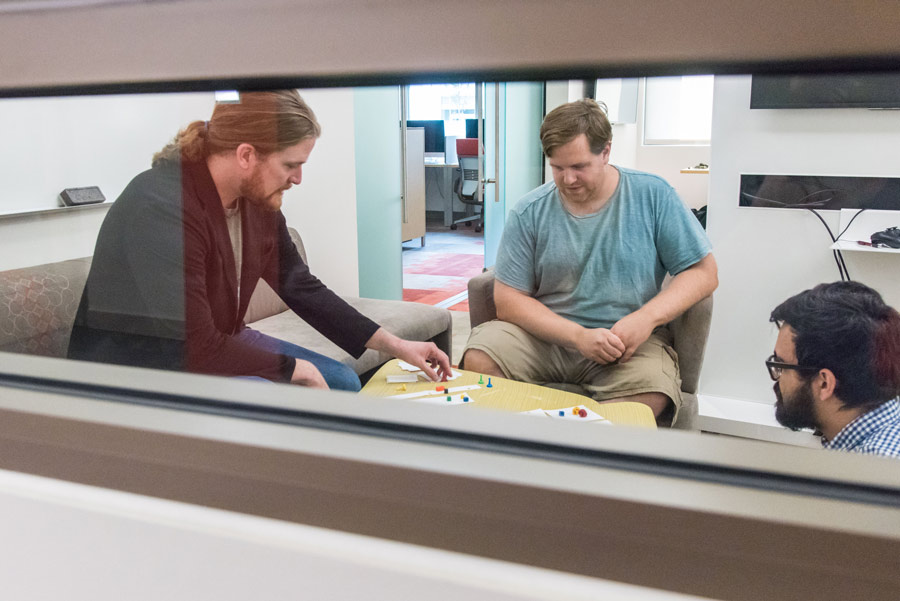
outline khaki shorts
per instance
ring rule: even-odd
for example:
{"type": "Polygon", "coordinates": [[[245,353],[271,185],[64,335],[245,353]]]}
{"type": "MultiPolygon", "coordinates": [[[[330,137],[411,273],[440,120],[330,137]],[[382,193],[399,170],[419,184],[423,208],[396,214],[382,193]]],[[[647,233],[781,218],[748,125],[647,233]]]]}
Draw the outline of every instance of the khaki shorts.
{"type": "Polygon", "coordinates": [[[672,417],[673,422],[681,405],[681,382],[677,355],[671,345],[673,337],[666,327],[657,328],[626,363],[601,365],[584,357],[577,351],[546,342],[533,336],[521,328],[508,322],[495,320],[478,325],[471,333],[465,350],[476,349],[487,353],[500,368],[507,378],[541,385],[561,383],[579,384],[586,395],[598,401],[613,399],[649,392],[658,392],[666,395],[673,401],[675,413],[672,417]]]}

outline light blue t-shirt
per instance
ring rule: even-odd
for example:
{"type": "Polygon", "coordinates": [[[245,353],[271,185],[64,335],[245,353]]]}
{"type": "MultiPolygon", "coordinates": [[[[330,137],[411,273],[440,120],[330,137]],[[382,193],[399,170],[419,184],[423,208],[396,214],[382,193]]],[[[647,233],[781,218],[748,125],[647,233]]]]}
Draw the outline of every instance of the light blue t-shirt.
{"type": "Polygon", "coordinates": [[[495,274],[499,281],[534,297],[556,313],[589,328],[609,328],[626,315],[640,308],[657,294],[667,272],[675,275],[700,261],[711,251],[711,245],[702,226],[666,181],[655,175],[619,167],[620,178],[616,190],[601,210],[590,215],[574,216],[564,208],[555,183],[549,182],[526,195],[509,214],[498,252],[495,274]]]}

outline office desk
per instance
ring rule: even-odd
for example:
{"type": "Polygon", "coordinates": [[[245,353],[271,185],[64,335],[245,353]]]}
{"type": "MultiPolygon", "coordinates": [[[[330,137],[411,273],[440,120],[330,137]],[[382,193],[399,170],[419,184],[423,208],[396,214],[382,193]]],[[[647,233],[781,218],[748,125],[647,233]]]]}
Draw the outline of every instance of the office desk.
{"type": "Polygon", "coordinates": [[[439,193],[442,201],[444,216],[443,222],[444,226],[450,226],[453,221],[453,207],[455,195],[452,187],[454,171],[458,169],[458,164],[454,163],[445,163],[443,158],[425,157],[426,181],[429,173],[434,173],[438,179],[437,184],[439,193]]]}
{"type": "MultiPolygon", "coordinates": [[[[628,402],[600,404],[585,396],[560,390],[495,377],[491,378],[492,387],[487,389],[488,376],[483,376],[483,384],[480,389],[467,391],[475,401],[471,403],[447,406],[447,411],[485,408],[519,413],[536,409],[555,410],[581,405],[604,417],[615,424],[656,429],[655,417],[649,407],[640,403],[628,402]]],[[[381,367],[361,390],[360,394],[381,397],[435,390],[437,384],[422,380],[405,384],[406,391],[398,390],[404,385],[397,383],[386,383],[386,375],[408,375],[394,359],[381,367]]],[[[451,388],[468,385],[477,384],[482,376],[477,373],[457,369],[462,375],[454,380],[440,384],[451,388]]],[[[587,422],[584,426],[601,428],[604,426],[587,422]]]]}

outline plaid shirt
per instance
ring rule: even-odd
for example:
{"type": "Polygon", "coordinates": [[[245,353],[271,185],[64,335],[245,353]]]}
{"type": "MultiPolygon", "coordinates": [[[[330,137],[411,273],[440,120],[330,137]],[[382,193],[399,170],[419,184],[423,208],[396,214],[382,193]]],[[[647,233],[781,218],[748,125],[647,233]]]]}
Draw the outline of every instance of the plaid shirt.
{"type": "Polygon", "coordinates": [[[884,403],[876,408],[861,415],[847,425],[830,441],[822,441],[823,447],[827,449],[844,450],[900,458],[900,398],[884,403]]]}

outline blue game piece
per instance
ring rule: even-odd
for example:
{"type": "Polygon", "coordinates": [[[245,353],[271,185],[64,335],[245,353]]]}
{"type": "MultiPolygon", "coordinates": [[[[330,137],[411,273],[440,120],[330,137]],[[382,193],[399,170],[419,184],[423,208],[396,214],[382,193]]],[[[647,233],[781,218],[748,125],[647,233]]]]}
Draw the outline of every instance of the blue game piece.
{"type": "Polygon", "coordinates": [[[565,415],[565,411],[564,410],[560,410],[559,412],[559,416],[562,417],[566,416],[565,415]]]}
{"type": "Polygon", "coordinates": [[[491,379],[489,376],[488,381],[488,382],[486,386],[487,387],[489,388],[492,387],[491,379]]]}
{"type": "Polygon", "coordinates": [[[464,396],[463,398],[463,402],[469,402],[469,398],[468,396],[464,396]]]}

